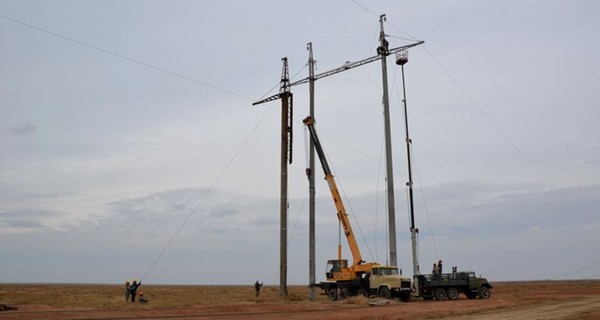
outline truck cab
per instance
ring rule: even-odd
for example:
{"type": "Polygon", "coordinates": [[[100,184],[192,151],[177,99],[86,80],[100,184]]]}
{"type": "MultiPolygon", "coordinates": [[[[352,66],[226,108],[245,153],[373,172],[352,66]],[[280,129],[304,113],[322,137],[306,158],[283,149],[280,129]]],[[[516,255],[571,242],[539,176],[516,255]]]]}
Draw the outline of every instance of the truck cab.
{"type": "Polygon", "coordinates": [[[411,279],[408,277],[401,276],[401,271],[396,266],[388,266],[378,265],[372,267],[372,270],[369,276],[369,288],[371,293],[376,294],[384,298],[398,297],[405,302],[410,300],[411,294],[411,279]]]}

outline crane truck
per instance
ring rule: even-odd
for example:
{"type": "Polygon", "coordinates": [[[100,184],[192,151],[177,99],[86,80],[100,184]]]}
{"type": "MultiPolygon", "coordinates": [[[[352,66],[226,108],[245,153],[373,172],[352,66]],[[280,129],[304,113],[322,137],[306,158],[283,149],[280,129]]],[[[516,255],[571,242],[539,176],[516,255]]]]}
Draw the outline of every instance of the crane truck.
{"type": "Polygon", "coordinates": [[[311,285],[321,288],[328,298],[333,301],[351,296],[360,295],[370,296],[375,295],[388,299],[396,297],[405,302],[409,301],[411,297],[411,279],[402,275],[398,267],[382,265],[375,262],[368,262],[364,261],[357,243],[347,214],[336,184],[314,126],[315,120],[309,116],[303,120],[309,132],[323,169],[337,212],[337,217],[341,225],[353,257],[352,265],[348,266],[348,260],[342,258],[341,244],[338,245],[338,257],[327,261],[326,276],[326,281],[311,285]]]}

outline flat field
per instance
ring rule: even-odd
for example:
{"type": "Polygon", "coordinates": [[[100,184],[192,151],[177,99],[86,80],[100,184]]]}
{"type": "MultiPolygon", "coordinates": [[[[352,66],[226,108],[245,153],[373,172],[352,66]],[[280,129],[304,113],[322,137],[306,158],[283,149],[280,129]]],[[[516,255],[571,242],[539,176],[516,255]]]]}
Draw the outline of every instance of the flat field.
{"type": "Polygon", "coordinates": [[[585,320],[600,319],[600,280],[572,281],[493,282],[492,297],[486,300],[469,300],[462,296],[456,301],[426,301],[415,299],[408,303],[395,301],[372,307],[368,298],[356,297],[343,301],[331,302],[319,294],[317,301],[308,301],[308,288],[301,286],[289,286],[287,299],[279,298],[279,287],[263,287],[260,296],[256,299],[253,286],[176,286],[144,284],[141,289],[150,300],[147,304],[125,302],[122,285],[54,284],[0,284],[0,303],[19,308],[11,311],[0,311],[0,319],[212,319],[378,319],[512,319],[580,319],[585,320]]]}

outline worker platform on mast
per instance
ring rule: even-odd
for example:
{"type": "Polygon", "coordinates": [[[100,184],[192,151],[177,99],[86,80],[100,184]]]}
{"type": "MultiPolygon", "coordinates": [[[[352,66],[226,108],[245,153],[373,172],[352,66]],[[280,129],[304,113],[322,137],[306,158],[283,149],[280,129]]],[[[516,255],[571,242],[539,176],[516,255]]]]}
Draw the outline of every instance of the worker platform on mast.
{"type": "Polygon", "coordinates": [[[396,64],[399,65],[403,65],[407,63],[408,61],[408,51],[406,50],[402,50],[396,53],[396,64]]]}

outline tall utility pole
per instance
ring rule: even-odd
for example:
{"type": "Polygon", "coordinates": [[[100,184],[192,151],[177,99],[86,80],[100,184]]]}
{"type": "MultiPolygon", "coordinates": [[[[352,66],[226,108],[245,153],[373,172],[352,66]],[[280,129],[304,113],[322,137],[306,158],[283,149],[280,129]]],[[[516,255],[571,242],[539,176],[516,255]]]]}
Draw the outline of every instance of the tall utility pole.
{"type": "Polygon", "coordinates": [[[383,23],[387,17],[383,13],[380,17],[380,37],[379,35],[380,45],[377,50],[381,57],[382,69],[383,91],[384,126],[386,158],[387,180],[388,212],[388,218],[390,259],[389,264],[397,267],[396,229],[395,214],[395,202],[394,191],[393,172],[391,134],[390,114],[388,90],[387,67],[387,56],[389,55],[388,42],[385,38],[383,23]]]}
{"type": "MultiPolygon", "coordinates": [[[[310,283],[309,299],[312,301],[316,300],[316,289],[314,285],[316,282],[316,269],[315,230],[315,195],[316,191],[315,187],[314,170],[315,159],[314,142],[310,138],[309,147],[309,167],[307,173],[309,181],[309,285],[310,283]]],[[[314,119],[314,67],[315,62],[313,58],[312,43],[307,43],[307,49],[309,52],[308,67],[309,65],[309,92],[310,116],[314,119]]]]}
{"type": "Polygon", "coordinates": [[[282,105],[281,132],[281,153],[280,196],[280,290],[280,297],[287,297],[287,228],[288,206],[287,192],[288,188],[288,162],[292,164],[292,158],[293,118],[293,96],[290,90],[289,73],[287,57],[282,58],[283,63],[279,94],[274,95],[252,104],[255,105],[276,100],[281,99],[282,105]]]}

